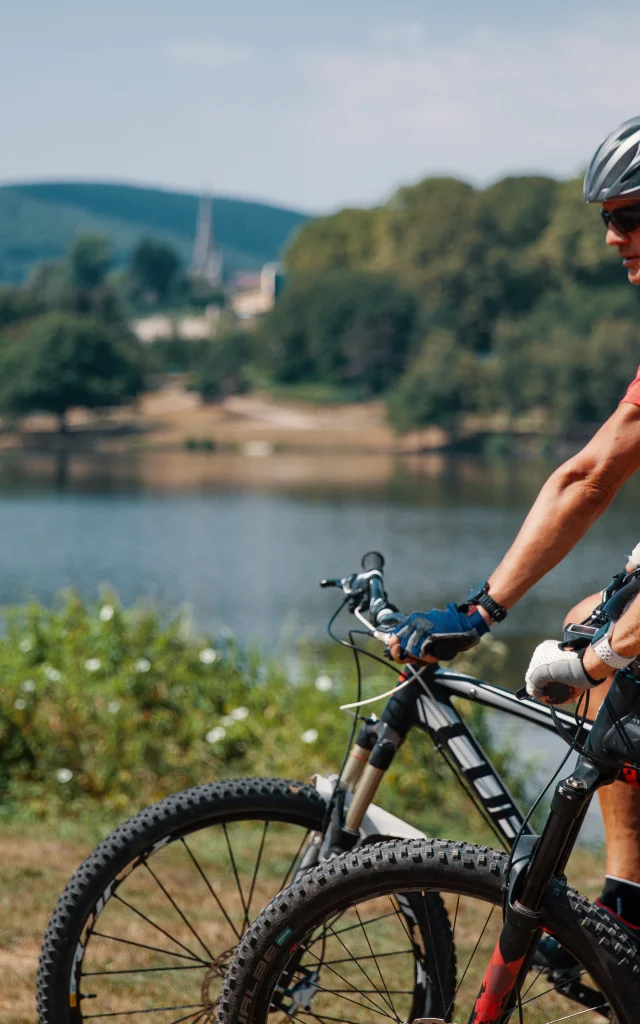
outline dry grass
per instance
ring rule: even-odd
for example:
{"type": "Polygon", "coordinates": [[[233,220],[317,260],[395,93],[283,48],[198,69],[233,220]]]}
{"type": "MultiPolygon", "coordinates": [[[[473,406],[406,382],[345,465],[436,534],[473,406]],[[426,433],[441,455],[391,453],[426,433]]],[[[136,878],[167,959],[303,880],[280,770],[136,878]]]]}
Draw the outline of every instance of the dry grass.
{"type": "MultiPolygon", "coordinates": [[[[180,843],[156,853],[150,863],[152,870],[138,868],[123,883],[118,893],[131,905],[143,909],[152,926],[117,900],[110,900],[95,930],[153,947],[155,951],[95,937],[89,942],[85,960],[83,990],[94,997],[104,1013],[141,1006],[198,1005],[217,996],[220,971],[203,967],[205,945],[223,967],[235,942],[234,930],[215,910],[213,894],[195,870],[186,846],[180,843]],[[146,973],[86,976],[89,971],[126,971],[134,967],[146,973]],[[179,917],[170,899],[179,904],[191,928],[179,917]],[[168,965],[188,970],[167,971],[168,965]]],[[[23,826],[5,827],[0,836],[0,1016],[4,1024],[32,1024],[35,1020],[35,981],[40,942],[55,901],[69,877],[95,841],[84,830],[69,827],[28,829],[23,826]]],[[[189,839],[188,844],[212,886],[225,905],[234,928],[239,928],[245,915],[235,881],[224,834],[218,826],[189,839]]],[[[288,826],[270,826],[250,908],[250,917],[276,892],[303,833],[288,826]]],[[[228,830],[238,870],[245,881],[245,902],[263,827],[234,824],[228,830]]],[[[574,857],[569,876],[585,894],[594,897],[602,881],[602,856],[580,849],[574,857]]],[[[460,960],[477,935],[478,908],[459,911],[457,928],[460,960]]],[[[390,922],[382,922],[372,939],[375,949],[393,949],[402,936],[394,933],[390,922]]],[[[349,985],[362,985],[360,968],[352,967],[347,979],[349,985]]],[[[354,1020],[369,1019],[365,1011],[351,1005],[354,1020]]],[[[379,914],[378,903],[361,910],[364,917],[379,914]]],[[[363,941],[355,928],[350,940],[359,952],[363,941]]],[[[398,968],[396,989],[406,988],[402,969],[398,968]]],[[[485,942],[488,951],[495,936],[490,927],[485,942]]],[[[345,955],[342,945],[335,952],[336,960],[345,955]]],[[[147,1013],[135,1018],[146,1022],[147,1013]]]]}

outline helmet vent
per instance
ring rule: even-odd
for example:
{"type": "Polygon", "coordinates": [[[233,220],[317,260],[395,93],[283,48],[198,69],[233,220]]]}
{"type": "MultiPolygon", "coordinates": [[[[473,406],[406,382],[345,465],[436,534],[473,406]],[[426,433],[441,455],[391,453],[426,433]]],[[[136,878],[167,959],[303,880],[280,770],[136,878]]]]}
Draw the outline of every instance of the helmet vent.
{"type": "Polygon", "coordinates": [[[631,149],[625,152],[613,166],[600,186],[602,190],[607,189],[623,176],[624,172],[628,170],[634,159],[637,150],[637,146],[636,149],[631,149]]]}
{"type": "Polygon", "coordinates": [[[636,150],[636,158],[630,166],[626,170],[621,176],[621,182],[627,183],[631,180],[639,178],[638,177],[639,170],[637,162],[638,150],[636,150]]]}

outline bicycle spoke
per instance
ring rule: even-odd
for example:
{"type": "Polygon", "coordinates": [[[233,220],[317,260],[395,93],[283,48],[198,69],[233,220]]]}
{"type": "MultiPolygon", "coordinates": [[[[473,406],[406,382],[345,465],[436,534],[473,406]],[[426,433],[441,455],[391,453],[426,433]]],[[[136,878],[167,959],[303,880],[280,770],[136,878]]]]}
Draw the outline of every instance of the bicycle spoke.
{"type": "Polygon", "coordinates": [[[196,940],[202,947],[212,962],[215,959],[205,943],[187,919],[185,915],[174,899],[151,868],[145,859],[144,864],[145,867],[177,913],[196,940]]]}
{"type": "MultiPolygon", "coordinates": [[[[342,993],[341,998],[363,1009],[368,1013],[375,1012],[386,1019],[394,1021],[394,1024],[399,1024],[399,1019],[397,1016],[391,1017],[386,1011],[386,1009],[381,1010],[376,1008],[376,1004],[371,999],[372,1008],[342,993]]],[[[331,995],[339,993],[341,990],[328,989],[323,986],[314,984],[316,991],[331,995]]],[[[352,987],[345,990],[348,992],[354,992],[357,994],[366,994],[366,990],[352,987]]],[[[373,991],[378,992],[379,990],[373,988],[373,991]]],[[[350,983],[344,979],[347,985],[350,983]]]]}
{"type": "MultiPolygon", "coordinates": [[[[302,1011],[304,1016],[314,1018],[315,1020],[335,1022],[333,1024],[359,1024],[357,1022],[343,1018],[337,1018],[330,1016],[318,1014],[312,1011],[302,1011]]],[[[292,1020],[300,1020],[300,1016],[294,1016],[286,1010],[278,1008],[279,1012],[283,1013],[292,1020]]]]}
{"type": "Polygon", "coordinates": [[[131,904],[125,901],[117,892],[113,894],[113,898],[117,900],[148,923],[189,954],[191,959],[195,960],[201,963],[207,963],[202,958],[197,955],[180,941],[172,936],[162,927],[153,921],[131,904]]]}
{"type": "MultiPolygon", "coordinates": [[[[384,920],[390,917],[398,915],[398,910],[394,908],[391,912],[384,914],[372,919],[370,919],[369,924],[375,923],[378,921],[384,920]]],[[[334,931],[333,934],[337,936],[345,933],[359,927],[358,923],[353,925],[350,925],[345,928],[338,931],[334,931]]],[[[344,912],[341,912],[334,920],[344,916],[344,912]]]]}
{"type": "MultiPolygon", "coordinates": [[[[337,971],[333,968],[329,967],[330,972],[338,977],[340,981],[349,986],[348,990],[352,990],[358,994],[360,990],[350,983],[348,979],[344,977],[337,971]]],[[[379,1006],[372,999],[368,998],[368,1000],[372,1005],[374,1011],[388,1018],[388,1015],[385,1010],[380,1010],[379,1006]]],[[[306,946],[306,952],[310,954],[320,965],[329,966],[318,957],[306,946]]],[[[363,1008],[371,1012],[371,1010],[368,1006],[363,1008]]],[[[364,1004],[355,1004],[361,1006],[364,1004]]],[[[353,960],[352,956],[349,960],[353,960]]]]}
{"type": "Polygon", "coordinates": [[[447,1008],[447,1015],[450,1013],[473,959],[488,926],[495,909],[493,905],[486,919],[479,937],[470,956],[464,971],[452,998],[451,1002],[447,1008]]]}
{"type": "Polygon", "coordinates": [[[241,936],[222,904],[217,894],[191,850],[185,839],[183,837],[181,841],[192,861],[215,901],[238,941],[240,941],[241,936]]]}
{"type": "MultiPolygon", "coordinates": [[[[414,948],[408,948],[410,949],[405,949],[374,954],[379,958],[393,956],[412,954],[415,952],[414,948]]],[[[341,958],[343,959],[329,960],[331,961],[323,960],[323,963],[326,965],[349,962],[350,958],[341,958]]],[[[368,955],[359,956],[359,959],[371,959],[372,957],[368,955]]]]}
{"type": "Polygon", "coordinates": [[[203,963],[192,966],[178,966],[162,967],[136,968],[116,970],[98,971],[85,972],[83,977],[93,977],[111,975],[120,975],[137,974],[157,972],[171,972],[197,970],[203,970],[208,968],[207,964],[203,963]]]}
{"type": "Polygon", "coordinates": [[[442,1005],[444,1006],[445,998],[444,990],[441,977],[440,976],[438,951],[435,946],[433,936],[431,922],[431,917],[428,909],[426,896],[424,890],[421,893],[429,934],[430,943],[432,951],[435,950],[435,954],[433,958],[435,962],[436,975],[440,992],[440,1000],[442,1005]]]}
{"type": "MultiPolygon", "coordinates": [[[[453,959],[452,954],[455,947],[455,936],[459,910],[460,904],[460,896],[458,895],[456,899],[456,902],[453,921],[451,925],[451,936],[449,944],[444,982],[445,986],[449,980],[449,973],[451,965],[453,959]]],[[[452,1006],[449,1006],[447,1011],[451,1012],[452,1006]]]]}
{"type": "Polygon", "coordinates": [[[270,822],[265,820],[257,858],[249,892],[246,911],[243,924],[242,935],[250,923],[250,917],[249,913],[256,883],[258,873],[264,848],[267,832],[270,822]]]}
{"type": "MultiPolygon", "coordinates": [[[[352,962],[354,962],[369,984],[373,986],[373,982],[365,970],[360,963],[360,959],[355,959],[351,953],[352,962]]],[[[349,953],[350,952],[348,948],[344,942],[340,939],[338,939],[340,945],[344,948],[345,952],[349,953]]],[[[355,908],[359,921],[359,925],[362,929],[362,924],[360,918],[357,908],[355,908]]],[[[329,929],[330,934],[335,934],[332,929],[329,929]]],[[[395,1013],[392,1004],[390,1009],[395,1013]]],[[[362,990],[358,987],[357,991],[359,992],[362,990]]],[[[373,1003],[373,999],[369,1001],[373,1003]]],[[[386,1005],[389,1005],[388,1001],[386,1005]]],[[[382,996],[382,993],[379,994],[382,996]]]]}
{"type": "Polygon", "coordinates": [[[384,988],[388,1004],[398,1020],[399,1020],[395,1006],[388,990],[379,965],[374,953],[368,934],[365,929],[361,919],[359,909],[355,907],[355,911],[362,929],[368,947],[372,956],[373,956],[375,965],[384,988]]]}
{"type": "MultiPolygon", "coordinates": [[[[84,1019],[98,1019],[111,1018],[121,1016],[130,1016],[145,1013],[151,1013],[168,1012],[177,1010],[190,1009],[197,1010],[202,1017],[204,1009],[201,1002],[200,1004],[181,1005],[162,1007],[151,1007],[142,1009],[119,1011],[97,1014],[90,1014],[84,1015],[84,1019]]],[[[179,1020],[183,1021],[191,1017],[195,1016],[195,1014],[189,1014],[179,1020]]],[[[179,1022],[174,1022],[174,1024],[179,1024],[179,1022]]]]}
{"type": "Polygon", "coordinates": [[[607,1008],[607,1003],[605,1002],[597,1006],[583,1009],[571,1014],[547,1022],[547,1024],[561,1024],[561,1022],[575,1018],[585,1013],[594,1012],[598,1012],[607,1008]]]}
{"type": "Polygon", "coordinates": [[[101,938],[140,948],[153,952],[161,953],[165,955],[187,960],[191,960],[197,963],[201,966],[209,966],[204,962],[193,956],[189,956],[169,950],[162,949],[161,947],[156,947],[126,939],[94,931],[91,935],[101,938]]]}
{"type": "Polygon", "coordinates": [[[282,881],[279,888],[281,890],[287,886],[289,882],[289,878],[300,858],[303,848],[308,841],[310,835],[312,830],[307,830],[305,836],[303,837],[282,881]]]}
{"type": "Polygon", "coordinates": [[[247,908],[239,879],[239,875],[232,849],[228,834],[226,823],[223,823],[222,827],[225,837],[230,860],[242,906],[245,917],[247,913],[247,908]]]}

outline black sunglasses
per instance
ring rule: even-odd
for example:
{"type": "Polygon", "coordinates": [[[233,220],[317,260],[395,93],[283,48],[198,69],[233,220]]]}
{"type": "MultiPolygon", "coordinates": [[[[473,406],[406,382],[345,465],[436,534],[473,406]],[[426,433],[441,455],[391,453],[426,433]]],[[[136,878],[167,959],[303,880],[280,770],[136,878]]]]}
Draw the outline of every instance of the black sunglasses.
{"type": "Polygon", "coordinates": [[[607,228],[611,225],[620,232],[627,235],[640,228],[640,204],[634,204],[609,210],[601,209],[600,214],[607,228]]]}

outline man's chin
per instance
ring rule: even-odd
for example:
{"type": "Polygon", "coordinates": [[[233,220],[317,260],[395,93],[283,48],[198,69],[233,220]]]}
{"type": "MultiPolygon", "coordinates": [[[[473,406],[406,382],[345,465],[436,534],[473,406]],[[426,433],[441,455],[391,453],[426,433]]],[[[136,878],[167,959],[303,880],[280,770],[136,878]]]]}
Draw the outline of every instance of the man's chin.
{"type": "Polygon", "coordinates": [[[640,286],[640,264],[638,264],[632,268],[628,268],[628,280],[632,285],[640,286]]]}

